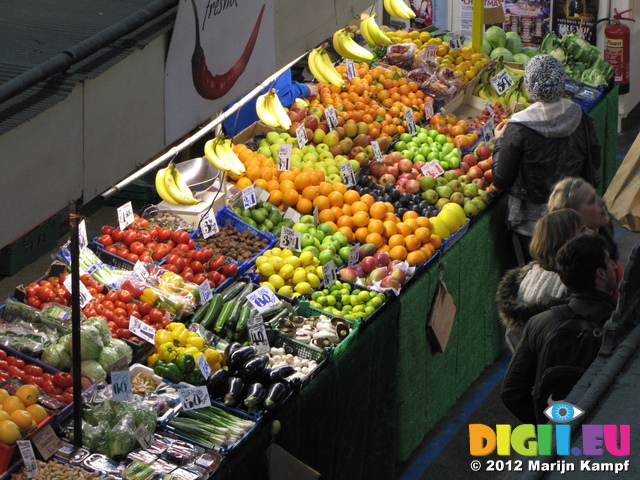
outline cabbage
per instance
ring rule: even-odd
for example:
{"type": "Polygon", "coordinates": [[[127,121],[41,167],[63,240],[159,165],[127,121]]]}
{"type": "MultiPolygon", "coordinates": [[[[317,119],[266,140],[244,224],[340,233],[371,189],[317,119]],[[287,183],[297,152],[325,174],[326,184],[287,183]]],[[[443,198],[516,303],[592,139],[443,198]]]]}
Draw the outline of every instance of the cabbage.
{"type": "Polygon", "coordinates": [[[517,33],[513,32],[507,32],[506,37],[505,48],[507,48],[512,54],[516,54],[521,53],[522,49],[522,42],[520,37],[517,33]]]}
{"type": "Polygon", "coordinates": [[[484,40],[483,40],[481,49],[481,53],[488,55],[490,54],[493,48],[491,44],[488,41],[484,40]]]}
{"type": "Polygon", "coordinates": [[[489,42],[494,49],[500,47],[505,47],[506,41],[506,34],[502,28],[496,26],[492,26],[486,30],[484,39],[489,42]]]}
{"type": "Polygon", "coordinates": [[[94,360],[98,358],[104,346],[104,343],[100,331],[95,326],[84,324],[80,327],[81,346],[80,350],[81,360],[94,360]]]}
{"type": "Polygon", "coordinates": [[[490,58],[493,62],[493,60],[497,60],[501,57],[503,57],[503,61],[510,62],[514,61],[513,60],[513,56],[511,52],[505,48],[498,47],[493,50],[490,55],[490,58]]]}
{"type": "Polygon", "coordinates": [[[53,344],[43,349],[41,360],[45,363],[57,369],[62,370],[69,371],[72,365],[72,361],[70,353],[66,351],[61,344],[53,344]]]}
{"type": "Polygon", "coordinates": [[[62,346],[63,349],[71,355],[72,355],[72,334],[67,334],[65,335],[64,335],[59,338],[57,343],[62,346]]]}
{"type": "Polygon", "coordinates": [[[81,370],[82,374],[87,376],[97,382],[95,383],[105,381],[107,376],[105,371],[99,363],[95,360],[85,360],[81,362],[81,370]]]}
{"type": "Polygon", "coordinates": [[[121,356],[116,349],[112,346],[105,346],[102,350],[97,360],[108,375],[111,371],[111,367],[114,362],[118,360],[121,356]]]}
{"type": "Polygon", "coordinates": [[[522,64],[524,68],[530,59],[526,54],[522,53],[519,53],[513,56],[513,60],[514,62],[522,64]]]}
{"type": "Polygon", "coordinates": [[[124,340],[118,339],[112,339],[108,345],[108,346],[113,348],[117,351],[118,355],[118,359],[126,355],[127,363],[131,363],[133,355],[133,352],[131,348],[124,340]]]}
{"type": "Polygon", "coordinates": [[[540,53],[539,50],[536,49],[532,47],[523,47],[521,53],[526,54],[529,58],[533,58],[536,55],[540,53]]]}
{"type": "Polygon", "coordinates": [[[103,343],[106,346],[110,341],[112,337],[111,332],[108,326],[106,319],[102,317],[91,317],[83,323],[86,325],[90,325],[96,327],[100,333],[103,343]]]}

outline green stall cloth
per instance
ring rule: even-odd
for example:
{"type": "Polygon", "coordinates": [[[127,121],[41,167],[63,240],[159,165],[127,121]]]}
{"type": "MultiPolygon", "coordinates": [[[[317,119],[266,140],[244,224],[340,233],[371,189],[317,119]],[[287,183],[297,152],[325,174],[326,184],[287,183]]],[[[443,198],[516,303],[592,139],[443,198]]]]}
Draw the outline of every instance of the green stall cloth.
{"type": "Polygon", "coordinates": [[[617,136],[618,114],[618,87],[616,84],[613,89],[604,96],[593,108],[589,113],[590,117],[593,119],[594,125],[601,147],[601,165],[599,171],[601,182],[597,189],[597,193],[602,196],[615,175],[617,168],[617,136]]]}

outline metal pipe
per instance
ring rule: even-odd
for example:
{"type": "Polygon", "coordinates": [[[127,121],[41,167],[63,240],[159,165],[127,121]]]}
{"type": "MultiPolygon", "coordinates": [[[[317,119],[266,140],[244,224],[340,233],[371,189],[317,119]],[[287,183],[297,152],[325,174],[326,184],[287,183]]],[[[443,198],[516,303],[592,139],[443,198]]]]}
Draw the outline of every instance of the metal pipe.
{"type": "Polygon", "coordinates": [[[5,101],[21,93],[40,82],[58,73],[63,72],[72,65],[84,59],[126,35],[136,30],[148,22],[158,17],[178,4],[178,0],[155,0],[154,2],[124,18],[115,24],[90,37],[76,45],[35,66],[0,86],[0,103],[5,101]]]}
{"type": "Polygon", "coordinates": [[[286,65],[262,82],[226,111],[204,126],[197,132],[178,145],[173,147],[159,157],[152,161],[129,176],[100,195],[101,200],[106,199],[115,194],[126,186],[159,166],[165,161],[174,159],[180,152],[202,138],[256,96],[261,93],[265,86],[273,83],[277,78],[306,55],[308,51],[307,51],[286,65]]]}

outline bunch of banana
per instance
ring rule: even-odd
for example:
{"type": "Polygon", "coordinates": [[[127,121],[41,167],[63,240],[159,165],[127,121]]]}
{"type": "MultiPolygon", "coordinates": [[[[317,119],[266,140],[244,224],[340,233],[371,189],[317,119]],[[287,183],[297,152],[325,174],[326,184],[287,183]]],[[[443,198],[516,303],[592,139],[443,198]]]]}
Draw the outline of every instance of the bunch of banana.
{"type": "Polygon", "coordinates": [[[291,121],[279,99],[275,90],[271,89],[266,93],[258,97],[256,103],[256,111],[260,119],[265,125],[285,131],[287,131],[291,126],[291,121]]]}
{"type": "Polygon", "coordinates": [[[393,43],[385,33],[379,27],[375,20],[376,15],[373,14],[361,22],[360,27],[360,32],[365,41],[372,47],[383,45],[388,45],[393,43]]]}
{"type": "Polygon", "coordinates": [[[199,203],[182,177],[181,174],[174,164],[170,163],[167,167],[159,170],[156,175],[155,180],[155,187],[160,197],[166,202],[173,205],[183,204],[184,205],[195,205],[199,203]]]}
{"type": "Polygon", "coordinates": [[[334,48],[338,54],[345,58],[360,62],[372,60],[375,57],[373,53],[360,45],[353,39],[347,29],[343,28],[335,32],[332,39],[334,48]]]}
{"type": "Polygon", "coordinates": [[[230,140],[217,137],[209,140],[205,143],[204,150],[205,156],[214,167],[222,171],[227,171],[239,176],[246,171],[245,166],[235,153],[232,148],[230,140]]]}
{"type": "Polygon", "coordinates": [[[404,19],[409,20],[417,16],[415,13],[409,6],[405,4],[403,0],[384,0],[384,8],[391,16],[404,19]]]}
{"type": "Polygon", "coordinates": [[[322,83],[329,84],[342,88],[344,88],[345,84],[341,76],[335,68],[326,50],[320,46],[311,50],[308,57],[308,64],[310,72],[322,83]]]}
{"type": "Polygon", "coordinates": [[[478,84],[473,91],[473,95],[481,98],[492,104],[500,102],[504,105],[510,106],[513,101],[523,104],[525,108],[532,103],[531,99],[524,85],[523,76],[517,79],[512,87],[499,96],[490,82],[478,84]]]}

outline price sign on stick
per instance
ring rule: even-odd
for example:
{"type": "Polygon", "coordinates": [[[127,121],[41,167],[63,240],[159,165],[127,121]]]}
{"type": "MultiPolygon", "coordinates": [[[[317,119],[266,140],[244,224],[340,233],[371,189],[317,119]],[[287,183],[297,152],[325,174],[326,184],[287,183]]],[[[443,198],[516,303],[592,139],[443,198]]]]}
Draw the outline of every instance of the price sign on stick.
{"type": "Polygon", "coordinates": [[[268,201],[268,200],[270,196],[269,192],[266,191],[259,187],[254,185],[254,190],[256,194],[257,199],[260,201],[268,201]]]}
{"type": "Polygon", "coordinates": [[[306,127],[302,124],[296,128],[296,135],[298,143],[298,147],[301,149],[308,143],[308,139],[306,131],[306,127]]]}
{"type": "Polygon", "coordinates": [[[32,440],[37,449],[44,460],[48,460],[52,456],[59,450],[62,445],[62,441],[56,434],[50,424],[48,424],[43,427],[41,431],[34,435],[32,440]]]}
{"type": "Polygon", "coordinates": [[[429,99],[428,101],[424,103],[424,112],[425,114],[424,119],[425,121],[430,119],[434,115],[433,102],[434,104],[433,99],[429,99]]]}
{"type": "Polygon", "coordinates": [[[424,53],[426,60],[435,60],[435,59],[437,55],[437,45],[433,44],[434,45],[426,45],[424,48],[424,53]]]}
{"type": "Polygon", "coordinates": [[[289,144],[280,144],[278,152],[278,170],[283,171],[288,171],[290,168],[290,160],[292,152],[293,145],[289,144]]]}
{"type": "Polygon", "coordinates": [[[183,388],[178,391],[182,405],[183,410],[193,410],[211,406],[210,398],[206,386],[200,386],[198,387],[183,388]]]}
{"type": "Polygon", "coordinates": [[[211,369],[207,361],[207,358],[202,354],[198,357],[197,364],[199,369],[205,380],[208,379],[211,373],[211,369]]]}
{"type": "Polygon", "coordinates": [[[275,295],[268,287],[264,286],[259,288],[247,295],[247,300],[256,308],[259,313],[261,313],[278,304],[279,302],[278,298],[275,295]]]}
{"type": "Polygon", "coordinates": [[[332,105],[329,105],[325,110],[324,112],[325,118],[329,127],[331,130],[335,129],[338,125],[337,117],[335,109],[332,105]]]}
{"type": "Polygon", "coordinates": [[[495,131],[494,118],[492,115],[487,121],[483,127],[483,140],[488,143],[490,143],[493,139],[495,135],[495,131]]]}
{"type": "Polygon", "coordinates": [[[149,431],[144,423],[141,423],[134,432],[134,437],[136,438],[143,449],[146,449],[150,447],[153,441],[153,434],[149,431]]]}
{"type": "Polygon", "coordinates": [[[346,62],[347,69],[347,73],[348,77],[350,80],[356,77],[356,72],[354,62],[352,59],[347,59],[346,62]]]}
{"type": "Polygon", "coordinates": [[[450,33],[448,34],[449,42],[449,46],[450,50],[456,50],[461,48],[462,47],[462,43],[460,37],[460,35],[456,33],[450,33]]]}
{"type": "Polygon", "coordinates": [[[85,220],[84,219],[79,222],[78,227],[78,237],[79,251],[82,251],[83,248],[87,247],[88,243],[88,239],[87,235],[86,226],[85,220]]]}
{"type": "Polygon", "coordinates": [[[287,227],[282,227],[281,232],[280,245],[279,243],[280,248],[288,248],[294,251],[301,251],[301,233],[293,230],[287,227]]]}
{"type": "MultiPolygon", "coordinates": [[[[80,307],[83,308],[92,300],[93,296],[88,290],[84,283],[80,281],[79,285],[80,307]]],[[[63,285],[69,292],[73,293],[72,284],[72,276],[68,275],[66,279],[64,280],[63,285]]]]}
{"type": "Polygon", "coordinates": [[[427,163],[420,169],[423,175],[427,176],[437,177],[443,174],[444,170],[438,162],[437,160],[432,160],[427,163]]]}
{"type": "Polygon", "coordinates": [[[505,69],[503,69],[497,74],[493,76],[490,80],[499,97],[501,95],[514,85],[514,81],[513,80],[505,69]]]}
{"type": "Polygon", "coordinates": [[[296,211],[293,207],[287,207],[283,216],[284,219],[289,219],[293,221],[294,223],[298,223],[300,221],[301,217],[300,213],[296,211]]]}
{"type": "Polygon", "coordinates": [[[135,219],[131,202],[128,202],[117,208],[117,213],[119,225],[120,230],[124,231],[127,227],[129,225],[133,223],[135,219]]]}
{"type": "Polygon", "coordinates": [[[149,343],[154,344],[154,340],[156,331],[152,326],[147,324],[139,319],[131,315],[130,320],[129,329],[132,334],[148,342],[149,343]]]}
{"type": "Polygon", "coordinates": [[[322,266],[323,274],[323,278],[325,286],[326,287],[330,286],[337,281],[337,273],[334,260],[331,260],[322,266]]]}
{"type": "Polygon", "coordinates": [[[382,162],[383,160],[382,153],[378,142],[374,140],[374,141],[371,142],[372,149],[374,154],[374,160],[378,162],[382,162]]]}
{"type": "Polygon", "coordinates": [[[487,109],[488,113],[488,115],[492,117],[495,115],[490,103],[491,102],[486,101],[485,104],[485,108],[487,109]]]}
{"type": "Polygon", "coordinates": [[[208,280],[205,280],[200,284],[198,288],[200,297],[200,301],[201,305],[204,305],[210,301],[212,297],[212,292],[211,287],[208,280]]]}
{"type": "Polygon", "coordinates": [[[132,395],[131,378],[129,370],[128,369],[124,371],[111,371],[112,399],[115,401],[129,401],[132,395]]]}
{"type": "Polygon", "coordinates": [[[413,136],[416,135],[416,125],[415,120],[412,109],[410,108],[406,108],[404,114],[405,118],[407,122],[407,125],[408,133],[413,136]]]}
{"type": "Polygon", "coordinates": [[[27,471],[27,478],[33,478],[39,475],[39,469],[36,460],[35,454],[30,440],[18,440],[17,442],[23,461],[25,467],[27,471]]]}
{"type": "Polygon", "coordinates": [[[349,254],[348,263],[349,266],[356,264],[359,260],[359,251],[360,245],[361,244],[357,243],[351,249],[349,254]]]}
{"type": "Polygon", "coordinates": [[[350,187],[356,185],[356,180],[354,171],[352,166],[350,162],[346,162],[339,166],[341,171],[344,185],[350,187]]]}
{"type": "Polygon", "coordinates": [[[263,320],[261,316],[257,316],[247,320],[247,326],[249,337],[252,343],[256,348],[257,354],[261,354],[269,352],[270,348],[263,320]]]}
{"type": "Polygon", "coordinates": [[[149,278],[149,272],[147,271],[145,263],[139,260],[134,264],[132,274],[139,279],[144,282],[149,278]]]}
{"type": "Polygon", "coordinates": [[[212,209],[208,209],[207,211],[200,215],[199,227],[200,227],[204,239],[206,239],[210,237],[219,231],[219,227],[215,218],[215,214],[212,209]]]}
{"type": "Polygon", "coordinates": [[[242,190],[242,195],[243,205],[244,209],[248,209],[257,204],[257,199],[255,189],[253,185],[251,185],[242,190]]]}

